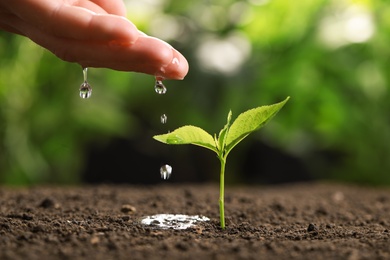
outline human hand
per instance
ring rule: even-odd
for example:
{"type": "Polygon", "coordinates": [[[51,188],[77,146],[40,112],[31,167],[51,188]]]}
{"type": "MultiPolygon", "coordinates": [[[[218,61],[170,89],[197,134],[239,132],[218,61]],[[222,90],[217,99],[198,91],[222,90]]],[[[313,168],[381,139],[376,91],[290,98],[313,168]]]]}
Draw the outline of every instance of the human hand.
{"type": "Polygon", "coordinates": [[[122,0],[22,0],[0,0],[0,29],[26,36],[36,43],[49,50],[60,58],[66,61],[79,63],[82,67],[102,67],[125,71],[132,71],[145,73],[168,79],[183,79],[188,71],[188,64],[185,58],[164,41],[146,35],[138,30],[135,25],[125,18],[126,10],[122,0]]]}

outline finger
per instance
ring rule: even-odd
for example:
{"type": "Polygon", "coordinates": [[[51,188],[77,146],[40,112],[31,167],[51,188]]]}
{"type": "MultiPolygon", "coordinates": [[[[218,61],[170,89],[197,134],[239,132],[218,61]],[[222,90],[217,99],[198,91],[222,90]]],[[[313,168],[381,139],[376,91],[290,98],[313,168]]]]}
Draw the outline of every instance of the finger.
{"type": "Polygon", "coordinates": [[[6,20],[12,28],[21,28],[25,31],[29,32],[30,39],[49,50],[65,61],[77,62],[86,67],[102,67],[125,71],[135,71],[163,77],[169,79],[182,79],[188,73],[188,64],[185,58],[168,44],[158,39],[144,35],[142,32],[139,32],[139,38],[133,45],[109,44],[100,44],[68,39],[61,38],[46,34],[15,16],[11,16],[6,20]]]}
{"type": "Polygon", "coordinates": [[[79,63],[84,67],[104,67],[122,71],[131,71],[144,73],[152,75],[166,79],[183,79],[186,75],[188,73],[189,67],[188,63],[184,56],[174,49],[171,49],[172,55],[172,60],[166,64],[159,61],[155,61],[139,60],[136,62],[130,60],[110,60],[102,61],[98,60],[88,61],[89,60],[79,61],[79,63]]]}
{"type": "Polygon", "coordinates": [[[23,35],[23,33],[13,26],[16,24],[12,21],[15,21],[16,17],[13,15],[5,13],[2,13],[0,16],[0,29],[4,30],[5,31],[21,35],[23,35]]]}
{"type": "MultiPolygon", "coordinates": [[[[49,33],[53,34],[59,37],[82,40],[98,41],[109,41],[113,40],[127,44],[132,44],[138,37],[138,31],[135,25],[125,18],[121,16],[107,14],[104,9],[90,1],[81,1],[77,2],[84,7],[59,4],[54,1],[46,0],[41,1],[37,1],[32,4],[27,1],[25,5],[20,5],[14,4],[9,7],[14,13],[27,23],[49,33]]],[[[28,37],[29,31],[23,31],[28,37]]],[[[18,3],[18,0],[13,0],[18,3]]]]}
{"type": "Polygon", "coordinates": [[[138,37],[138,31],[135,25],[125,18],[120,16],[105,14],[96,14],[81,7],[69,6],[60,6],[58,10],[52,14],[49,20],[58,22],[51,23],[47,29],[56,35],[62,37],[81,40],[98,41],[107,41],[114,40],[125,43],[132,44],[138,37]]]}
{"type": "Polygon", "coordinates": [[[113,46],[97,44],[95,45],[88,45],[82,42],[70,50],[65,44],[61,50],[60,44],[54,44],[58,47],[55,52],[57,56],[61,57],[66,60],[79,63],[85,67],[108,67],[116,70],[127,71],[133,71],[145,73],[169,79],[183,79],[188,71],[188,62],[178,51],[174,50],[171,46],[160,40],[152,37],[144,36],[140,36],[135,44],[129,47],[123,46],[113,46]]]}

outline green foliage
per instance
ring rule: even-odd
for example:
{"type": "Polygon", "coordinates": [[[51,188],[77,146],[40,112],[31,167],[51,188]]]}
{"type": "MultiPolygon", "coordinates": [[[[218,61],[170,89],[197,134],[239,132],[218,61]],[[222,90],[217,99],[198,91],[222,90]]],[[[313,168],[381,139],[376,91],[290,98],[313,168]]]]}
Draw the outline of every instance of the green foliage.
{"type": "Polygon", "coordinates": [[[232,113],[230,110],[227,119],[227,123],[220,132],[217,138],[212,136],[200,127],[189,125],[181,127],[169,133],[152,137],[161,142],[168,144],[180,145],[183,144],[192,144],[207,148],[217,153],[221,157],[226,157],[233,148],[235,146],[242,140],[251,133],[261,128],[282,108],[289,98],[288,98],[283,101],[274,105],[258,107],[247,111],[239,115],[235,121],[231,124],[230,124],[232,113]]]}
{"type": "Polygon", "coordinates": [[[0,48],[0,57],[7,57],[1,60],[0,67],[0,182],[10,184],[28,184],[53,182],[58,183],[77,183],[80,178],[80,172],[83,167],[85,158],[84,149],[92,141],[104,142],[108,135],[124,135],[130,121],[117,97],[112,92],[106,91],[94,79],[94,69],[90,74],[92,86],[97,90],[92,100],[81,100],[78,95],[78,89],[83,79],[81,67],[76,64],[69,64],[62,62],[30,41],[19,36],[8,36],[0,39],[0,48]],[[8,54],[8,44],[13,52],[8,54]]]}
{"type": "MultiPolygon", "coordinates": [[[[257,0],[179,1],[166,0],[162,1],[127,1],[129,19],[148,34],[168,41],[186,56],[190,65],[190,73],[183,82],[167,81],[168,93],[161,103],[153,93],[153,78],[149,76],[90,68],[89,79],[94,91],[91,100],[79,100],[77,90],[82,80],[81,68],[76,64],[66,64],[22,37],[0,32],[0,183],[77,182],[83,170],[88,146],[96,143],[104,147],[110,139],[119,136],[137,141],[143,133],[152,133],[161,127],[155,115],[163,108],[170,119],[171,127],[184,125],[188,120],[205,129],[211,129],[214,124],[224,124],[225,108],[229,107],[234,111],[244,111],[260,103],[275,103],[275,98],[293,95],[288,111],[278,116],[278,124],[272,122],[257,138],[299,159],[318,178],[370,184],[390,184],[390,160],[386,159],[390,151],[389,95],[390,77],[388,66],[390,31],[390,5],[384,0],[333,1],[317,0],[292,2],[283,0],[263,1],[257,0]],[[372,26],[372,34],[366,39],[347,38],[362,35],[372,26]],[[359,34],[347,31],[361,24],[359,34]],[[150,128],[145,130],[145,121],[150,128]]],[[[230,167],[240,167],[243,163],[231,161],[230,167]]],[[[152,151],[154,146],[146,146],[143,150],[152,151]]],[[[241,170],[230,168],[233,173],[241,170]]]]}
{"type": "Polygon", "coordinates": [[[232,111],[229,111],[226,124],[220,132],[217,139],[215,134],[214,138],[201,128],[189,125],[181,127],[167,134],[157,135],[153,137],[156,140],[166,144],[180,145],[183,144],[192,144],[207,148],[217,153],[219,159],[221,163],[220,180],[220,218],[221,228],[225,229],[224,206],[224,176],[227,157],[231,150],[241,141],[251,133],[259,129],[275,116],[278,111],[285,105],[289,98],[289,97],[283,101],[274,105],[258,107],[247,111],[239,115],[235,121],[231,124],[232,111]]]}

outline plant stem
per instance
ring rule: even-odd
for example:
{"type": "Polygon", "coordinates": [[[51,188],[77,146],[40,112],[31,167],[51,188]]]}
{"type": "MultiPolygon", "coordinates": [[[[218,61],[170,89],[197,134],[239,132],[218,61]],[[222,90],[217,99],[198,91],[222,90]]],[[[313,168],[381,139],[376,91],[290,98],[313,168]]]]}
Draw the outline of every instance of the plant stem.
{"type": "Polygon", "coordinates": [[[225,229],[225,225],[224,206],[224,175],[225,171],[226,159],[222,157],[220,157],[221,168],[220,175],[220,195],[219,199],[220,215],[220,224],[222,229],[225,229]]]}

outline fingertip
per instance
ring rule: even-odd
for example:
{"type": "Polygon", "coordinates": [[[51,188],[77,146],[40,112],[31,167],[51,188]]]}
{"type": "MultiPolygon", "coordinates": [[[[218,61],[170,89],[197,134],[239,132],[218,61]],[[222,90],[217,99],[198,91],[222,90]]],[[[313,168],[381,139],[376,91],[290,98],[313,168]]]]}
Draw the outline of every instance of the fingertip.
{"type": "Polygon", "coordinates": [[[174,57],[170,65],[169,66],[169,70],[172,71],[172,76],[176,79],[182,80],[187,74],[189,70],[189,66],[188,62],[184,56],[181,53],[174,49],[172,49],[173,53],[174,53],[174,57]]]}
{"type": "Polygon", "coordinates": [[[189,70],[189,65],[187,61],[183,55],[175,49],[171,48],[172,54],[172,58],[170,63],[161,67],[160,71],[156,72],[156,76],[162,77],[168,79],[173,79],[182,80],[187,74],[189,70]]]}

